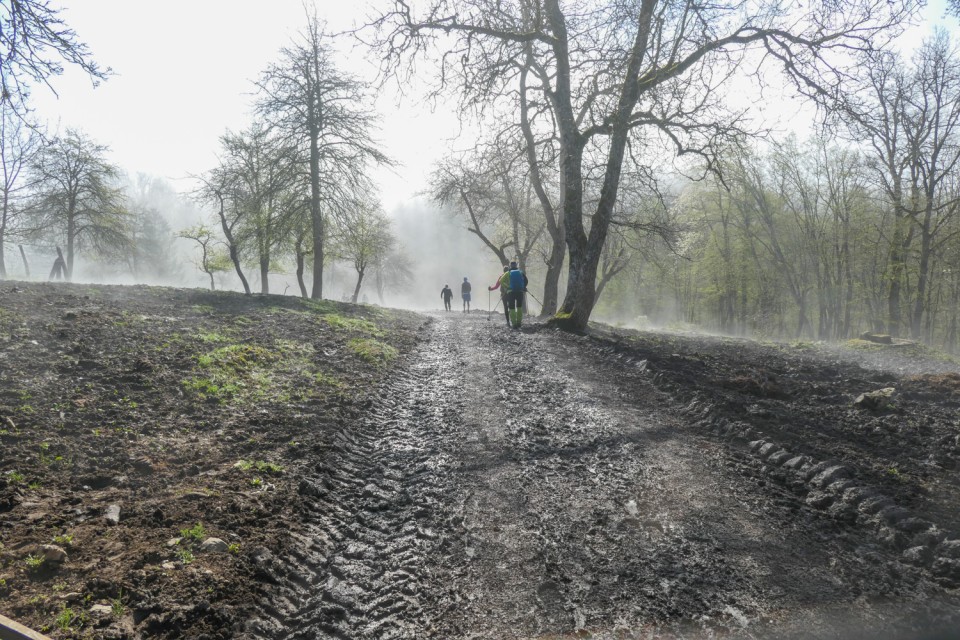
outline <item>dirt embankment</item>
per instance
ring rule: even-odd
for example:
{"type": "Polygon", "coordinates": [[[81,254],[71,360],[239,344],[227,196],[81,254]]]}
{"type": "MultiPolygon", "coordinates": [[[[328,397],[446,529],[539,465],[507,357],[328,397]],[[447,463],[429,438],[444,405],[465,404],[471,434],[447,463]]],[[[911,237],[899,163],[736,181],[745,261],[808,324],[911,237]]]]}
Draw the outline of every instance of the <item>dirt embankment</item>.
{"type": "Polygon", "coordinates": [[[270,556],[296,553],[295,535],[302,530],[303,506],[296,491],[301,470],[327,448],[333,430],[363,414],[371,392],[415,343],[424,318],[411,314],[276,296],[246,297],[237,294],[154,288],[34,284],[0,282],[0,612],[56,637],[194,637],[225,638],[238,636],[249,618],[268,602],[271,577],[263,569],[270,556]]]}
{"type": "Polygon", "coordinates": [[[425,325],[419,316],[287,299],[123,288],[28,287],[15,290],[0,288],[0,405],[0,418],[14,421],[1,436],[0,549],[3,610],[61,637],[356,638],[740,638],[951,638],[960,636],[960,488],[957,484],[959,379],[954,366],[915,353],[868,352],[664,334],[596,331],[582,338],[534,326],[509,332],[499,315],[440,313],[425,325]],[[859,395],[887,388],[873,403],[854,403],[859,395]],[[117,525],[106,520],[111,504],[121,507],[117,525]]]}

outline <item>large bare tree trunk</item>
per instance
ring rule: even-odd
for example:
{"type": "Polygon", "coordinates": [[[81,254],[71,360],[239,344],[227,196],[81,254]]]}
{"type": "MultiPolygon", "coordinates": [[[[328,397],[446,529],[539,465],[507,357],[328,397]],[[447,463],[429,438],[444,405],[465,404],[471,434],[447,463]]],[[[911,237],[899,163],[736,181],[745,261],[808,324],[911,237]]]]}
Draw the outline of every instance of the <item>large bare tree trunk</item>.
{"type": "Polygon", "coordinates": [[[269,285],[269,257],[260,258],[260,262],[261,292],[263,294],[270,294],[269,285]]]}
{"type": "Polygon", "coordinates": [[[320,201],[319,164],[319,152],[316,138],[312,136],[311,143],[310,161],[311,183],[311,211],[313,250],[314,257],[312,273],[313,278],[311,295],[312,299],[321,299],[323,295],[322,287],[323,273],[325,230],[320,201]]]}
{"type": "Polygon", "coordinates": [[[558,318],[561,325],[574,330],[584,331],[595,304],[597,271],[617,197],[628,135],[630,115],[639,98],[640,90],[639,75],[651,30],[655,0],[642,0],[638,24],[615,111],[612,115],[609,148],[600,196],[592,217],[589,238],[584,231],[583,212],[583,185],[582,162],[584,140],[578,129],[577,119],[572,104],[570,79],[571,75],[566,24],[558,0],[548,0],[546,4],[548,20],[556,36],[553,47],[557,58],[556,99],[557,123],[561,141],[561,169],[564,182],[564,219],[570,259],[567,293],[558,318]]]}
{"type": "Polygon", "coordinates": [[[541,317],[556,315],[559,303],[559,284],[564,262],[566,246],[562,234],[553,239],[550,255],[546,263],[546,269],[543,294],[541,317]]]}
{"type": "MultiPolygon", "coordinates": [[[[72,282],[74,259],[74,244],[76,232],[76,224],[74,211],[71,209],[68,215],[67,238],[67,252],[65,266],[65,281],[72,282]]],[[[56,251],[60,254],[59,246],[56,251]]]]}

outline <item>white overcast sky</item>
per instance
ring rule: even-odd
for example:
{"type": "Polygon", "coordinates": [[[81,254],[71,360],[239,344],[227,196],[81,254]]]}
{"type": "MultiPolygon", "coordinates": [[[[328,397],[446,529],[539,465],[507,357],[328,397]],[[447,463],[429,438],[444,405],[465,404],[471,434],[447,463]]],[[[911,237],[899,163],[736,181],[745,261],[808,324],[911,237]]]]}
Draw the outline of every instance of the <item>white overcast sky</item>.
{"type": "MultiPolygon", "coordinates": [[[[94,89],[87,77],[73,69],[51,81],[59,96],[37,87],[32,94],[39,116],[56,129],[77,128],[111,149],[110,158],[130,174],[141,172],[168,178],[179,191],[191,187],[187,176],[215,167],[219,136],[227,129],[238,130],[250,125],[253,82],[307,23],[303,0],[271,0],[267,3],[232,0],[59,0],[66,21],[88,45],[97,63],[113,68],[115,75],[94,89]]],[[[432,160],[440,156],[458,130],[456,118],[447,110],[435,111],[409,97],[399,101],[392,92],[380,96],[381,129],[378,135],[390,155],[403,165],[394,170],[376,172],[387,210],[413,197],[423,186],[432,160]]],[[[365,0],[316,0],[317,13],[332,30],[348,29],[367,15],[365,0]]],[[[347,51],[340,66],[361,76],[373,72],[364,51],[347,51]]]]}
{"type": "MultiPolygon", "coordinates": [[[[278,59],[278,50],[290,42],[306,23],[304,0],[271,0],[264,2],[238,0],[59,0],[66,21],[89,46],[98,63],[112,68],[116,75],[95,89],[84,75],[72,70],[52,81],[60,96],[56,98],[43,88],[35,88],[33,98],[39,115],[53,127],[79,129],[111,149],[111,159],[130,174],[141,172],[167,178],[181,191],[191,187],[187,177],[214,167],[219,136],[227,129],[237,130],[249,126],[252,82],[267,65],[278,59]]],[[[447,109],[432,110],[410,97],[399,103],[394,95],[383,95],[377,104],[382,113],[380,137],[388,153],[403,165],[393,172],[377,172],[386,210],[408,201],[423,187],[432,162],[444,152],[458,131],[457,119],[447,109]]],[[[333,30],[348,29],[368,15],[370,0],[315,0],[317,12],[333,30]]],[[[360,74],[370,74],[367,52],[356,50],[343,57],[342,67],[360,74]]],[[[935,1],[925,14],[935,20],[943,16],[942,0],[935,1]]],[[[929,23],[912,33],[915,42],[929,31],[929,23]]],[[[797,104],[787,106],[784,118],[796,118],[797,104]]],[[[960,34],[953,28],[954,39],[960,42],[960,34]]]]}

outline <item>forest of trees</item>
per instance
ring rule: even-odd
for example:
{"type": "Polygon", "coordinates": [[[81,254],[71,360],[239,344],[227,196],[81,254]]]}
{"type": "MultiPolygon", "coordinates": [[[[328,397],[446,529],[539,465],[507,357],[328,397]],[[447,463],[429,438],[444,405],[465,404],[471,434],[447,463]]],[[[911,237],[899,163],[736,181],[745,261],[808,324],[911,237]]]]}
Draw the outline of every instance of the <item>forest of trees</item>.
{"type": "MultiPolygon", "coordinates": [[[[8,277],[9,248],[17,247],[20,277],[31,277],[28,254],[55,262],[49,277],[73,280],[78,256],[87,261],[86,273],[115,278],[127,275],[137,282],[175,282],[184,276],[174,244],[188,243],[211,288],[236,280],[249,295],[252,270],[261,293],[270,293],[270,274],[294,273],[302,297],[323,297],[324,266],[339,260],[357,272],[352,299],[357,302],[363,282],[372,283],[381,302],[385,285],[401,289],[409,275],[408,260],[395,239],[369,176],[369,166],[392,164],[373,137],[377,119],[366,106],[372,88],[338,69],[330,43],[317,16],[308,17],[306,29],[268,65],[257,83],[256,118],[244,132],[226,131],[220,138],[219,164],[194,180],[198,185],[188,197],[176,195],[166,182],[143,175],[130,176],[109,160],[110,149],[78,130],[48,131],[35,120],[29,91],[62,73],[64,63],[78,66],[96,82],[109,79],[111,69],[102,69],[56,10],[43,2],[25,0],[0,10],[0,30],[11,35],[3,41],[0,104],[0,205],[0,279],[8,277]],[[182,224],[185,211],[203,219],[174,230],[170,224],[182,224]]],[[[43,277],[49,264],[34,265],[34,277],[43,277]]]]}
{"type": "Polygon", "coordinates": [[[958,351],[957,217],[960,146],[960,56],[946,33],[938,30],[907,57],[890,44],[921,6],[913,1],[817,3],[787,11],[777,3],[703,5],[692,1],[595,2],[587,13],[557,0],[502,3],[491,0],[460,0],[412,7],[400,2],[373,21],[368,42],[381,55],[384,75],[403,79],[420,68],[436,69],[432,95],[457,101],[462,117],[477,122],[483,134],[473,150],[454,154],[438,163],[430,188],[433,199],[461,218],[500,262],[516,255],[530,270],[544,272],[543,308],[565,327],[584,328],[596,305],[602,317],[689,325],[738,335],[837,340],[876,330],[958,351]],[[817,126],[802,140],[753,130],[749,107],[735,108],[731,93],[769,85],[774,70],[818,111],[817,126]],[[564,260],[567,280],[557,283],[564,260]]]}
{"type": "Polygon", "coordinates": [[[464,125],[460,148],[437,161],[424,193],[446,214],[458,219],[497,264],[516,259],[529,273],[544,314],[563,327],[582,330],[593,317],[787,339],[844,340],[868,330],[916,340],[953,352],[960,352],[960,53],[946,31],[933,31],[917,49],[900,54],[895,40],[923,5],[913,0],[815,2],[787,9],[779,2],[705,4],[691,0],[594,0],[588,12],[562,0],[433,0],[424,3],[384,2],[381,12],[351,34],[329,35],[319,16],[308,13],[305,28],[258,74],[250,126],[221,135],[217,164],[195,178],[190,200],[206,212],[204,219],[171,230],[165,209],[189,206],[179,196],[154,198],[163,189],[147,176],[130,177],[109,161],[109,149],[79,131],[47,132],[31,120],[28,86],[47,83],[66,63],[77,65],[98,81],[110,78],[54,11],[38,1],[17,3],[35,11],[3,16],[5,30],[18,20],[19,36],[4,43],[0,134],[0,277],[6,277],[11,248],[23,242],[63,248],[63,272],[69,280],[78,254],[125,269],[139,279],[176,274],[169,249],[175,240],[190,247],[206,282],[269,293],[274,275],[291,274],[300,296],[322,298],[325,269],[336,262],[354,272],[349,298],[359,301],[362,287],[399,289],[410,276],[411,262],[379,200],[370,171],[394,164],[377,139],[377,117],[371,107],[377,87],[343,70],[336,39],[354,37],[379,63],[382,84],[420,82],[430,98],[457,111],[464,125]],[[772,85],[816,109],[815,126],[803,133],[773,135],[752,119],[754,106],[730,97],[755,90],[757,106],[772,85]]]}

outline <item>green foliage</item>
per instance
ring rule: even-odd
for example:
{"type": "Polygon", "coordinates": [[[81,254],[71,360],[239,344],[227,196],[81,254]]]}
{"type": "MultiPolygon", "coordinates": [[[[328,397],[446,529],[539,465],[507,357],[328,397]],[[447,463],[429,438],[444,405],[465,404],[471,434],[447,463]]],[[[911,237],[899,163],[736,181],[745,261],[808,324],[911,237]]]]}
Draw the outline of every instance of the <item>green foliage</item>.
{"type": "Polygon", "coordinates": [[[203,540],[206,536],[206,531],[202,524],[198,522],[197,524],[190,528],[180,530],[180,533],[183,538],[199,542],[203,540]]]}
{"type": "Polygon", "coordinates": [[[116,618],[120,618],[126,613],[126,606],[123,601],[122,587],[119,591],[118,596],[110,601],[112,615],[116,618]]]}
{"type": "Polygon", "coordinates": [[[320,372],[313,373],[312,379],[315,383],[339,389],[344,386],[340,380],[334,376],[320,372]]]}
{"type": "Polygon", "coordinates": [[[12,471],[7,474],[8,480],[10,484],[15,485],[22,484],[25,479],[23,474],[16,471],[12,471]]]}
{"type": "Polygon", "coordinates": [[[195,559],[195,557],[191,550],[186,548],[182,548],[177,550],[177,555],[180,561],[185,565],[191,564],[195,559]]]}
{"type": "Polygon", "coordinates": [[[218,343],[229,342],[231,339],[227,336],[221,333],[212,331],[210,332],[201,332],[197,333],[197,338],[203,342],[210,343],[218,343]]]}
{"type": "Polygon", "coordinates": [[[398,351],[390,345],[372,338],[355,338],[348,341],[348,348],[358,356],[369,363],[381,366],[388,364],[394,360],[398,355],[398,351]]]}
{"type": "Polygon", "coordinates": [[[248,471],[254,468],[254,461],[245,460],[241,460],[235,463],[234,467],[242,471],[248,471]]]}
{"type": "Polygon", "coordinates": [[[265,461],[260,461],[240,460],[233,466],[243,472],[254,470],[271,475],[280,475],[284,473],[283,467],[274,463],[265,461]]]}
{"type": "Polygon", "coordinates": [[[62,546],[68,547],[72,545],[74,538],[73,534],[61,534],[53,537],[52,539],[53,543],[62,546]]]}
{"type": "Polygon", "coordinates": [[[67,631],[74,627],[81,628],[89,621],[88,617],[85,611],[74,611],[71,607],[64,603],[60,612],[55,619],[56,626],[63,631],[67,631]]]}
{"type": "Polygon", "coordinates": [[[333,313],[337,310],[337,306],[333,302],[326,300],[300,299],[300,303],[308,309],[308,310],[318,314],[326,314],[333,313]]]}
{"type": "Polygon", "coordinates": [[[228,400],[239,394],[246,388],[260,389],[269,381],[260,370],[277,359],[271,352],[262,347],[246,344],[230,344],[197,357],[198,366],[206,375],[191,377],[182,382],[185,389],[196,394],[202,399],[228,400]]]}
{"type": "Polygon", "coordinates": [[[336,330],[354,333],[362,333],[372,336],[379,337],[383,335],[383,331],[374,323],[368,320],[361,318],[346,317],[338,314],[330,314],[321,316],[322,320],[336,330]]]}
{"type": "Polygon", "coordinates": [[[45,563],[45,559],[42,555],[30,554],[24,560],[25,564],[30,571],[37,571],[43,567],[45,563]]]}
{"type": "Polygon", "coordinates": [[[250,370],[259,362],[266,362],[272,359],[272,354],[262,347],[248,344],[232,344],[215,350],[207,354],[198,357],[198,364],[203,368],[216,371],[222,371],[245,372],[250,370]]]}

